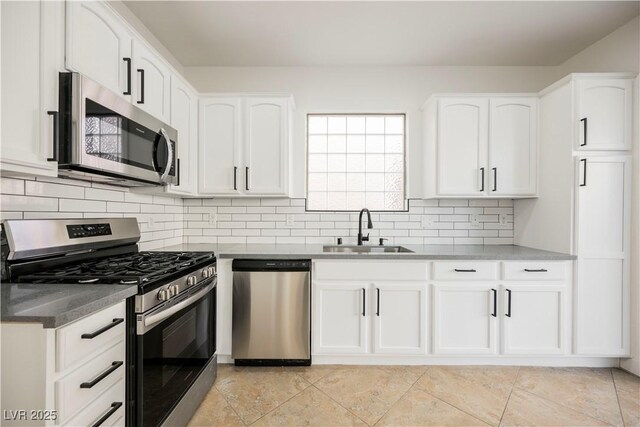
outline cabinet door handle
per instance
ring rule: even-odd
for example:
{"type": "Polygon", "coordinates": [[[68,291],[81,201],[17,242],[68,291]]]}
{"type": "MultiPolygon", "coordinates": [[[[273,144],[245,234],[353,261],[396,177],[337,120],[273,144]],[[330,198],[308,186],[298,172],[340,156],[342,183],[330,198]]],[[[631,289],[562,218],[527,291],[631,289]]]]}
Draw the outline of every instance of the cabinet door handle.
{"type": "Polygon", "coordinates": [[[108,376],[115,371],[121,366],[123,365],[123,361],[114,361],[109,368],[102,373],[98,376],[89,382],[81,383],[80,388],[86,389],[84,388],[90,389],[108,376]]]}
{"type": "Polygon", "coordinates": [[[546,269],[526,269],[525,267],[524,271],[527,272],[548,272],[548,270],[546,269]]]}
{"type": "Polygon", "coordinates": [[[114,318],[112,322],[112,323],[109,324],[91,333],[86,333],[81,335],[82,340],[83,339],[92,339],[98,336],[119,324],[124,322],[124,318],[114,318]]]}
{"type": "Polygon", "coordinates": [[[583,142],[579,145],[582,146],[586,146],[587,144],[587,117],[583,118],[579,121],[583,122],[583,142]]]}
{"type": "Polygon", "coordinates": [[[123,95],[131,95],[131,85],[132,73],[131,62],[131,58],[126,57],[122,59],[127,63],[127,87],[126,91],[123,92],[123,95]]]}
{"type": "Polygon", "coordinates": [[[144,104],[145,96],[145,83],[144,79],[145,73],[144,69],[137,69],[138,73],[140,73],[140,97],[138,101],[136,102],[139,104],[144,104]]]}
{"type": "Polygon", "coordinates": [[[584,158],[579,161],[582,162],[583,162],[583,182],[578,186],[585,187],[587,184],[587,160],[588,159],[584,158]]]}
{"type": "Polygon", "coordinates": [[[497,168],[493,167],[495,168],[492,168],[493,174],[493,187],[492,191],[497,191],[497,168]]]}
{"type": "Polygon", "coordinates": [[[180,186],[180,160],[178,157],[176,160],[176,171],[177,181],[176,186],[180,186]]]}
{"type": "Polygon", "coordinates": [[[59,162],[60,139],[59,126],[60,119],[60,115],[58,111],[47,111],[48,115],[53,117],[53,136],[52,140],[53,144],[52,152],[52,156],[46,160],[52,161],[59,162]]]}
{"type": "Polygon", "coordinates": [[[377,309],[376,314],[379,318],[380,314],[380,289],[378,288],[376,288],[377,294],[377,309]]]}
{"type": "Polygon", "coordinates": [[[103,424],[106,420],[118,410],[123,404],[122,402],[113,402],[111,405],[109,410],[100,418],[93,424],[92,423],[92,427],[98,427],[103,424]]]}
{"type": "Polygon", "coordinates": [[[480,167],[481,175],[481,185],[480,192],[484,192],[485,190],[485,169],[483,166],[481,169],[480,167]]]}
{"type": "Polygon", "coordinates": [[[234,171],[233,184],[234,190],[237,190],[237,169],[239,169],[235,166],[233,167],[234,171]]]}
{"type": "Polygon", "coordinates": [[[492,317],[497,317],[497,290],[495,289],[491,289],[491,291],[493,295],[493,310],[491,314],[492,317]]]}
{"type": "Polygon", "coordinates": [[[455,272],[472,273],[476,272],[476,270],[474,269],[454,269],[455,272]]]}
{"type": "Polygon", "coordinates": [[[511,317],[511,291],[510,289],[506,289],[507,295],[508,296],[507,303],[507,311],[505,314],[506,317],[511,317]]]}
{"type": "Polygon", "coordinates": [[[245,172],[245,187],[248,192],[250,190],[249,185],[249,178],[250,174],[249,172],[249,168],[247,165],[245,172]]]}
{"type": "Polygon", "coordinates": [[[364,288],[362,288],[362,316],[365,317],[366,315],[366,289],[364,288]]]}

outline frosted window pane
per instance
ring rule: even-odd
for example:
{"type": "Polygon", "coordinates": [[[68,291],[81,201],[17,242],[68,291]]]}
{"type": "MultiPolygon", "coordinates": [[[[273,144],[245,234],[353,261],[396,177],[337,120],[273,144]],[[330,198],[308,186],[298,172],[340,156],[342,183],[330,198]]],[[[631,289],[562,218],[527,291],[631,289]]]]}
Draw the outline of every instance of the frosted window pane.
{"type": "Polygon", "coordinates": [[[366,134],[384,134],[384,116],[367,116],[366,119],[366,134]]]}
{"type": "Polygon", "coordinates": [[[380,173],[376,174],[368,173],[366,176],[366,192],[373,191],[384,191],[385,184],[384,175],[380,173]]]}
{"type": "Polygon", "coordinates": [[[346,192],[329,192],[327,196],[327,208],[330,210],[342,210],[346,209],[346,192]]]}
{"type": "Polygon", "coordinates": [[[404,117],[400,116],[391,116],[385,118],[385,134],[404,134],[404,117]]]}
{"type": "Polygon", "coordinates": [[[366,154],[366,172],[384,172],[384,155],[380,154],[366,154]]]}
{"type": "Polygon", "coordinates": [[[348,116],[347,119],[347,132],[350,134],[365,134],[365,117],[348,116]]]}
{"type": "Polygon", "coordinates": [[[346,173],[329,173],[328,176],[328,185],[327,189],[330,191],[346,191],[346,173]]]}
{"type": "MultiPolygon", "coordinates": [[[[308,116],[308,144],[307,209],[337,211],[343,210],[358,211],[364,207],[378,211],[406,209],[405,202],[405,116],[401,114],[355,114],[333,115],[312,114],[308,116]]],[[[100,141],[93,142],[96,150],[104,150],[100,141]]],[[[105,137],[100,123],[96,123],[100,137],[105,137]]]]}
{"type": "Polygon", "coordinates": [[[327,191],[327,174],[321,173],[310,173],[308,179],[308,187],[309,191],[327,191]]]}
{"type": "Polygon", "coordinates": [[[310,154],[309,157],[308,168],[309,172],[327,172],[327,154],[310,154]]]}
{"type": "Polygon", "coordinates": [[[385,153],[402,153],[404,150],[404,139],[402,135],[391,135],[390,137],[388,134],[385,138],[385,153]]]}
{"type": "Polygon", "coordinates": [[[366,174],[362,173],[348,173],[347,176],[347,191],[353,192],[357,191],[358,192],[364,192],[366,189],[365,178],[366,174]]]}
{"type": "Polygon", "coordinates": [[[328,154],[328,172],[346,172],[346,154],[328,154]]]}
{"type": "Polygon", "coordinates": [[[309,153],[327,153],[327,136],[323,135],[309,135],[309,153]]]}
{"type": "Polygon", "coordinates": [[[365,154],[347,154],[347,172],[365,172],[365,154]]]}
{"type": "Polygon", "coordinates": [[[365,135],[347,135],[347,153],[365,153],[365,135]]]}
{"type": "Polygon", "coordinates": [[[327,134],[327,116],[309,116],[308,120],[309,134],[327,134]]]}
{"type": "Polygon", "coordinates": [[[333,153],[346,153],[346,135],[330,135],[328,138],[328,152],[333,153]]]}
{"type": "Polygon", "coordinates": [[[328,116],[328,134],[346,134],[346,116],[328,116]]]}
{"type": "Polygon", "coordinates": [[[384,135],[366,135],[366,153],[385,153],[384,142],[384,135]]]}

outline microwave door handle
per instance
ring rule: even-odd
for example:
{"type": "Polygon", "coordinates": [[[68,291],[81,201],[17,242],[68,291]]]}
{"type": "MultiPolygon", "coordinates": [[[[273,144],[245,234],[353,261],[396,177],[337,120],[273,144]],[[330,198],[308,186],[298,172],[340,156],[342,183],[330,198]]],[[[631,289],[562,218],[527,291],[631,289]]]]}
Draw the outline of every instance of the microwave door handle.
{"type": "Polygon", "coordinates": [[[168,155],[167,162],[164,171],[160,177],[161,182],[167,183],[167,178],[169,174],[171,166],[173,162],[173,152],[170,139],[168,135],[165,130],[161,127],[160,132],[164,139],[166,144],[168,155]]]}

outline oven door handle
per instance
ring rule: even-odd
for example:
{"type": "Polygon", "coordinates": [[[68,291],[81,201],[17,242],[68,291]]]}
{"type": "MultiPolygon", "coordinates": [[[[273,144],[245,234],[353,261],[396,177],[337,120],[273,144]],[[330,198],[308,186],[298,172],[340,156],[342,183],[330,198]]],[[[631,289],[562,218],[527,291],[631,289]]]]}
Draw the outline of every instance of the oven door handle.
{"type": "Polygon", "coordinates": [[[202,289],[186,299],[165,309],[147,315],[143,314],[138,316],[137,325],[137,335],[143,335],[164,320],[183,309],[205,297],[217,284],[217,280],[214,279],[214,281],[202,289]]]}
{"type": "Polygon", "coordinates": [[[170,139],[166,131],[161,127],[160,132],[163,137],[164,138],[168,154],[167,161],[164,171],[160,177],[161,182],[166,183],[173,161],[173,152],[170,139]]]}

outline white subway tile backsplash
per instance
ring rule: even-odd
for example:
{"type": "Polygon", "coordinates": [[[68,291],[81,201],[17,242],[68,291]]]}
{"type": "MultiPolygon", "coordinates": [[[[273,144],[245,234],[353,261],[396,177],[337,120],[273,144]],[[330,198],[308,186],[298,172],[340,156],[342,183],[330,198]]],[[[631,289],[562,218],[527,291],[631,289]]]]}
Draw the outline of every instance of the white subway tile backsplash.
{"type": "Polygon", "coordinates": [[[4,178],[4,176],[1,181],[0,194],[10,194],[23,195],[25,192],[25,181],[21,179],[4,178]]]}
{"type": "Polygon", "coordinates": [[[0,197],[0,210],[5,211],[21,212],[28,211],[58,211],[58,199],[45,197],[35,197],[11,195],[6,195],[2,194],[0,197]]]}
{"type": "Polygon", "coordinates": [[[59,211],[64,212],[107,212],[106,207],[106,202],[102,201],[79,200],[71,199],[59,199],[59,211]]]}
{"type": "MultiPolygon", "coordinates": [[[[91,200],[114,201],[119,202],[123,202],[125,199],[124,193],[120,191],[115,191],[98,188],[85,188],[85,198],[91,200]]],[[[152,206],[151,204],[146,206],[152,206]]]]}

